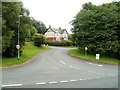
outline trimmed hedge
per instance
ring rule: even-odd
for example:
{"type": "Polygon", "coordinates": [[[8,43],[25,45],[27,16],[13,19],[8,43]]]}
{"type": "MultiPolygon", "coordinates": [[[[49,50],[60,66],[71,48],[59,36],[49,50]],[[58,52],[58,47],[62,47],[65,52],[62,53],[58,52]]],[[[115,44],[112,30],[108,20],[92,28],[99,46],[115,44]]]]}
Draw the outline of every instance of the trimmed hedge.
{"type": "Polygon", "coordinates": [[[71,41],[64,40],[62,41],[45,41],[45,45],[56,46],[71,46],[76,45],[71,41]]]}

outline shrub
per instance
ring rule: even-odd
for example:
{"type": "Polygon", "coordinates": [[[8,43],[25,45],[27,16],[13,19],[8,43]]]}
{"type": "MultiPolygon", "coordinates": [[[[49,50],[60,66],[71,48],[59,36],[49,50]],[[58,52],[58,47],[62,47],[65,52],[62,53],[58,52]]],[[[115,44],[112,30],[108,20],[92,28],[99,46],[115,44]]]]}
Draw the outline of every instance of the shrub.
{"type": "Polygon", "coordinates": [[[45,38],[42,34],[38,34],[38,33],[33,36],[33,41],[34,45],[40,47],[43,43],[44,45],[45,39],[45,38]]]}
{"type": "MultiPolygon", "coordinates": [[[[18,49],[17,51],[16,47],[9,47],[9,49],[8,47],[6,51],[2,53],[3,56],[8,57],[16,57],[18,54],[18,49]]],[[[21,56],[23,52],[23,50],[21,49],[19,50],[20,56],[21,56]]]]}

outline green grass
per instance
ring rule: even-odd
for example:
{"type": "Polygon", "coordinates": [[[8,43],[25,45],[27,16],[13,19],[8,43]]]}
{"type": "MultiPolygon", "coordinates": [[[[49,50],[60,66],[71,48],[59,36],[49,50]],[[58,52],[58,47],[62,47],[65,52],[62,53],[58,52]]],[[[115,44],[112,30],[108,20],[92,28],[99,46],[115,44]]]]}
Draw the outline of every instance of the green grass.
{"type": "Polygon", "coordinates": [[[118,64],[119,61],[119,65],[120,64],[119,60],[114,58],[106,57],[108,56],[104,57],[106,56],[100,57],[100,59],[99,60],[95,59],[95,55],[89,55],[91,54],[84,55],[84,53],[79,51],[78,49],[71,49],[73,50],[69,50],[68,53],[69,54],[76,57],[89,60],[91,61],[95,61],[100,62],[112,64],[118,64]]]}
{"type": "Polygon", "coordinates": [[[39,53],[45,50],[51,49],[51,48],[46,46],[38,47],[34,46],[33,43],[31,43],[27,42],[25,46],[23,48],[23,54],[24,55],[20,56],[20,60],[17,60],[17,57],[11,58],[2,57],[2,66],[0,66],[1,67],[13,66],[19,64],[21,64],[29,60],[34,56],[39,53]]]}

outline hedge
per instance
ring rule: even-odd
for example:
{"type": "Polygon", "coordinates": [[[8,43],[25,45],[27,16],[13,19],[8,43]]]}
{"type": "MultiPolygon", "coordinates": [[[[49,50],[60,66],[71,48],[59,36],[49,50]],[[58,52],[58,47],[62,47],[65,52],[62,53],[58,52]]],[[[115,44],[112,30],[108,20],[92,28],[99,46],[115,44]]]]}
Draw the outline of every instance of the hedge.
{"type": "Polygon", "coordinates": [[[62,41],[45,41],[44,45],[45,43],[45,45],[56,46],[71,46],[76,45],[71,41],[64,40],[62,41]]]}

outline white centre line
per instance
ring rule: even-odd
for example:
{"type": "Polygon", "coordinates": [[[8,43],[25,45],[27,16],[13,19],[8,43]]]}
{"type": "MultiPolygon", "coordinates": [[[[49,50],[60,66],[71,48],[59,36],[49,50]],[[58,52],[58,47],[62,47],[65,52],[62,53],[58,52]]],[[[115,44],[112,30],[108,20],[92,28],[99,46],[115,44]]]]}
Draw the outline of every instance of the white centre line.
{"type": "Polygon", "coordinates": [[[87,78],[88,80],[93,78],[87,78]]]}
{"type": "Polygon", "coordinates": [[[42,82],[40,83],[36,83],[37,85],[42,84],[40,85],[46,84],[46,82],[42,82]]]}
{"type": "Polygon", "coordinates": [[[70,65],[68,65],[69,67],[80,70],[81,69],[70,65]]]}
{"type": "Polygon", "coordinates": [[[50,84],[54,84],[59,82],[54,81],[53,82],[49,82],[50,84]]]}
{"type": "Polygon", "coordinates": [[[63,64],[67,64],[61,60],[58,60],[63,64]]]}
{"type": "Polygon", "coordinates": [[[73,79],[75,80],[71,80],[69,81],[73,82],[78,80],[73,79]]]}
{"type": "Polygon", "coordinates": [[[78,79],[81,80],[83,79],[78,79]]]}
{"type": "Polygon", "coordinates": [[[64,83],[65,82],[70,82],[66,80],[67,81],[59,81],[64,83]]]}
{"type": "MultiPolygon", "coordinates": [[[[80,70],[81,69],[70,65],[68,65],[69,67],[80,70]]],[[[65,65],[66,63],[61,60],[59,60],[61,63],[65,65]]]]}
{"type": "Polygon", "coordinates": [[[68,65],[69,67],[73,67],[74,66],[68,65]]]}
{"type": "Polygon", "coordinates": [[[22,86],[22,84],[11,84],[9,85],[2,85],[2,87],[6,87],[13,86],[22,86]]]}

